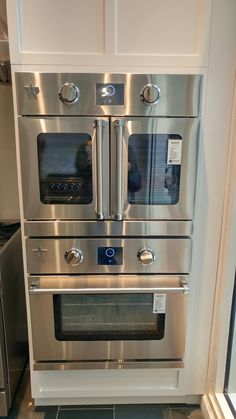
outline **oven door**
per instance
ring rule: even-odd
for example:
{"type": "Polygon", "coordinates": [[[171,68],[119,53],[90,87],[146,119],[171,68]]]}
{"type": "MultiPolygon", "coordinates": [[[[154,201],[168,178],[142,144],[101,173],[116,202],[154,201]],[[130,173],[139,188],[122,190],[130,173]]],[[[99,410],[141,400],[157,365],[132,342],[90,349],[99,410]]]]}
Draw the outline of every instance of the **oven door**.
{"type": "Polygon", "coordinates": [[[52,219],[103,219],[108,213],[108,191],[109,185],[108,174],[109,156],[108,119],[95,119],[91,117],[51,117],[45,118],[19,117],[19,126],[21,163],[23,191],[24,217],[31,220],[52,219]]]}
{"type": "Polygon", "coordinates": [[[193,218],[194,199],[195,193],[197,155],[197,143],[199,122],[197,118],[143,118],[112,118],[112,124],[111,155],[113,159],[111,167],[115,169],[111,171],[112,179],[111,197],[113,218],[120,220],[125,219],[187,220],[193,218]]]}
{"type": "Polygon", "coordinates": [[[130,275],[98,276],[56,277],[29,277],[29,283],[30,305],[33,340],[33,354],[35,362],[93,362],[129,362],[178,361],[183,360],[184,356],[186,324],[186,306],[187,302],[188,276],[142,276],[130,275]]]}

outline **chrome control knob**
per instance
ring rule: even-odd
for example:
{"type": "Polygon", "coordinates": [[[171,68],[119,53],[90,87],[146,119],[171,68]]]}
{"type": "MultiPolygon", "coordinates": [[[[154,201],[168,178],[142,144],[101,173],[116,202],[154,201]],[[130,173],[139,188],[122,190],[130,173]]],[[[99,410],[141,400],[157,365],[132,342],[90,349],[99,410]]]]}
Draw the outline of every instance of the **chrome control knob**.
{"type": "Polygon", "coordinates": [[[142,264],[146,265],[151,264],[155,261],[155,255],[154,250],[148,248],[144,248],[139,251],[137,255],[138,261],[142,264]]]}
{"type": "Polygon", "coordinates": [[[65,262],[69,265],[76,266],[80,264],[83,260],[83,254],[81,250],[75,248],[71,248],[66,251],[64,256],[65,262]]]}
{"type": "Polygon", "coordinates": [[[60,99],[64,104],[71,105],[75,103],[79,100],[80,95],[80,91],[78,87],[75,84],[71,83],[65,83],[61,88],[59,92],[59,95],[60,99]]]}
{"type": "Polygon", "coordinates": [[[159,100],[161,96],[160,89],[157,85],[151,84],[147,84],[143,89],[141,93],[141,100],[147,105],[155,105],[159,100]]]}

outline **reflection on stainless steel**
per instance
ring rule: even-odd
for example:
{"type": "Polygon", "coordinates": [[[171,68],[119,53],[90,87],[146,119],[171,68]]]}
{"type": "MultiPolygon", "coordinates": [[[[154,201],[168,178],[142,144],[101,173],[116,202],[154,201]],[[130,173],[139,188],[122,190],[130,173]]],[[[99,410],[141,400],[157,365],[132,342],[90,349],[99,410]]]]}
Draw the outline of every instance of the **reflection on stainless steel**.
{"type": "Polygon", "coordinates": [[[26,240],[27,262],[28,272],[32,274],[37,273],[51,274],[58,273],[96,273],[98,274],[109,273],[186,273],[190,272],[191,262],[191,255],[192,241],[188,238],[183,238],[179,239],[175,238],[147,238],[143,237],[138,239],[126,238],[125,240],[118,238],[87,238],[82,239],[78,238],[71,238],[35,239],[31,238],[26,240]],[[98,247],[123,248],[123,259],[122,264],[114,264],[109,266],[109,271],[107,265],[98,265],[98,247]],[[64,255],[67,250],[72,248],[76,249],[80,249],[84,256],[82,263],[75,266],[67,264],[64,259],[64,255]],[[142,249],[147,247],[153,249],[156,255],[156,259],[152,264],[144,265],[139,262],[137,256],[142,249]],[[33,251],[33,249],[40,247],[49,250],[39,257],[33,251]]]}
{"type": "Polygon", "coordinates": [[[102,137],[104,123],[102,119],[96,119],[95,121],[96,133],[96,157],[97,177],[96,175],[97,183],[97,206],[96,210],[98,218],[100,220],[104,218],[103,209],[103,150],[102,152],[103,144],[103,135],[102,137]]]}
{"type": "Polygon", "coordinates": [[[155,361],[145,360],[147,361],[129,360],[108,361],[93,361],[85,362],[87,361],[79,362],[66,362],[62,363],[56,362],[35,362],[33,365],[33,370],[36,371],[59,370],[86,370],[93,369],[91,370],[104,369],[125,369],[156,368],[161,369],[165,368],[167,369],[171,368],[175,369],[179,369],[184,367],[184,362],[180,360],[178,361],[155,361]]]}
{"type": "Polygon", "coordinates": [[[21,164],[23,187],[24,217],[29,220],[97,220],[109,219],[122,220],[191,220],[193,216],[195,190],[197,155],[197,147],[201,93],[201,76],[190,75],[89,74],[16,73],[17,102],[19,117],[21,164]],[[92,186],[91,199],[75,199],[83,192],[86,179],[82,180],[74,167],[76,145],[85,142],[84,135],[91,138],[91,157],[90,161],[92,186]],[[182,149],[182,157],[177,164],[167,162],[166,154],[170,138],[180,140],[182,149]],[[50,137],[41,147],[42,155],[37,155],[38,137],[42,134],[52,133],[58,138],[64,134],[63,141],[56,154],[52,149],[50,137]],[[53,155],[54,172],[46,173],[47,177],[42,179],[41,163],[46,153],[53,155]],[[100,91],[97,86],[103,85],[113,94],[106,95],[107,101],[99,106],[100,91]],[[45,187],[55,199],[42,198],[45,187]],[[38,165],[40,170],[35,170],[34,176],[29,179],[28,172],[38,165]],[[55,95],[59,90],[61,99],[74,106],[67,106],[55,95]],[[118,86],[123,86],[125,94],[119,92],[118,86]],[[95,119],[104,115],[114,118],[95,119]],[[66,158],[64,165],[61,159],[63,153],[66,158]],[[74,138],[69,147],[70,134],[74,138]],[[145,141],[138,140],[141,136],[145,136],[145,141]],[[160,88],[163,96],[159,102],[160,88]],[[135,146],[130,143],[135,136],[135,146]],[[143,90],[142,101],[139,92],[143,90]],[[111,122],[111,138],[109,127],[111,122]],[[146,106],[147,102],[153,106],[146,106]]]}
{"type": "Polygon", "coordinates": [[[115,219],[118,220],[122,220],[123,216],[123,204],[122,195],[123,197],[122,191],[123,181],[122,183],[123,167],[123,131],[124,121],[122,120],[115,120],[114,122],[114,126],[116,130],[116,142],[115,140],[116,148],[116,204],[114,214],[115,219]]]}
{"type": "Polygon", "coordinates": [[[2,222],[0,228],[0,416],[6,416],[14,397],[16,389],[26,362],[28,354],[26,317],[25,300],[24,280],[20,231],[18,223],[6,223],[2,222]]]}
{"type": "Polygon", "coordinates": [[[135,276],[137,275],[111,275],[107,276],[101,275],[98,276],[92,275],[87,276],[83,275],[75,277],[75,276],[69,278],[67,277],[36,277],[31,274],[29,282],[29,294],[45,294],[49,293],[57,294],[64,293],[68,294],[75,293],[83,294],[104,293],[144,293],[165,292],[186,293],[189,291],[188,276],[172,276],[168,275],[162,276],[153,275],[148,277],[143,275],[135,276]]]}
{"type": "Polygon", "coordinates": [[[201,75],[115,74],[15,73],[19,121],[20,150],[28,279],[33,342],[34,370],[95,368],[182,368],[185,350],[186,314],[189,286],[188,275],[191,271],[191,257],[199,123],[201,95],[201,75]]]}
{"type": "MultiPolygon", "coordinates": [[[[95,196],[90,204],[83,205],[79,205],[58,204],[46,205],[40,201],[40,187],[39,170],[34,170],[34,176],[27,175],[32,172],[32,167],[37,167],[38,163],[37,146],[37,137],[42,133],[68,133],[76,135],[80,132],[88,134],[92,139],[92,188],[95,192],[97,188],[96,158],[95,151],[95,137],[94,118],[90,117],[76,118],[60,118],[50,117],[42,119],[36,118],[19,118],[19,125],[20,135],[22,139],[20,145],[22,180],[23,193],[24,213],[26,219],[97,219],[95,203],[95,196]]],[[[108,216],[109,203],[108,202],[109,176],[108,178],[109,166],[109,153],[108,134],[109,124],[108,119],[103,118],[103,144],[102,151],[103,155],[102,159],[103,163],[102,169],[103,195],[103,210],[104,216],[108,216]]],[[[67,156],[66,149],[67,145],[65,141],[64,149],[65,147],[64,155],[67,156]]],[[[72,155],[73,165],[77,155],[72,155]]],[[[61,184],[64,184],[62,180],[61,184]]]]}
{"type": "MultiPolygon", "coordinates": [[[[30,293],[30,304],[32,325],[34,358],[35,361],[75,361],[116,360],[120,359],[124,360],[151,361],[182,360],[184,356],[185,337],[186,309],[188,295],[183,293],[182,282],[187,282],[187,277],[167,276],[111,276],[100,277],[96,276],[74,277],[29,277],[29,288],[31,289],[34,285],[51,291],[42,294],[30,293]],[[165,335],[163,339],[159,340],[106,340],[87,343],[74,340],[60,341],[55,339],[55,323],[53,303],[54,293],[59,289],[69,288],[74,289],[72,297],[83,291],[83,287],[86,283],[86,288],[90,288],[97,287],[97,280],[101,288],[109,288],[113,281],[120,290],[127,287],[131,289],[130,293],[135,294],[139,287],[145,287],[147,282],[147,293],[148,287],[152,287],[157,292],[163,295],[165,289],[166,300],[165,331],[165,335]],[[172,287],[177,290],[171,290],[172,287]]],[[[121,300],[123,293],[119,293],[121,300]]],[[[94,296],[99,295],[95,293],[94,296]]]]}
{"type": "Polygon", "coordinates": [[[193,232],[193,223],[190,221],[127,221],[123,220],[121,224],[114,221],[105,221],[101,223],[97,223],[96,221],[65,221],[61,220],[49,221],[25,221],[25,236],[43,237],[50,236],[56,237],[63,236],[67,236],[74,237],[72,236],[87,237],[94,236],[98,237],[105,236],[150,236],[148,237],[157,236],[191,236],[193,232]]]}
{"type": "Polygon", "coordinates": [[[198,116],[200,111],[201,89],[201,76],[197,75],[177,75],[135,74],[89,74],[63,73],[59,74],[53,73],[16,73],[16,79],[17,99],[19,115],[108,115],[114,115],[121,116],[128,115],[137,116],[141,115],[146,116],[198,116]],[[96,85],[96,83],[113,84],[117,83],[124,84],[125,90],[125,101],[124,105],[115,106],[115,113],[113,106],[96,106],[96,89],[90,87],[96,85]],[[72,83],[80,88],[80,100],[76,102],[73,106],[65,106],[59,101],[55,101],[55,95],[65,83],[72,83]],[[140,93],[145,85],[157,85],[162,93],[161,99],[156,106],[147,106],[140,99],[140,93]],[[26,100],[26,93],[23,86],[31,82],[36,85],[40,85],[40,93],[37,100],[26,100]]]}
{"type": "Polygon", "coordinates": [[[152,106],[156,104],[159,100],[161,96],[160,88],[156,85],[151,84],[147,84],[143,89],[141,93],[141,100],[147,105],[152,106]]]}
{"type": "MultiPolygon", "coordinates": [[[[170,219],[175,220],[189,220],[193,218],[197,161],[197,143],[199,124],[198,119],[188,118],[147,118],[143,119],[131,118],[124,118],[123,139],[123,191],[122,196],[124,219],[130,220],[135,219],[155,219],[166,220],[170,219]],[[127,181],[128,175],[128,142],[131,135],[136,133],[153,136],[159,133],[165,133],[174,134],[178,133],[183,139],[181,166],[181,177],[180,192],[178,202],[174,205],[152,205],[149,201],[146,206],[128,202],[128,185],[127,181]]],[[[111,171],[111,201],[115,206],[116,198],[116,189],[117,175],[115,171],[111,171]]],[[[112,131],[111,151],[112,161],[112,167],[115,166],[115,158],[116,154],[115,143],[116,133],[112,131]]],[[[154,176],[151,190],[157,190],[161,178],[154,176]]],[[[144,153],[143,147],[140,152],[144,153]]]]}

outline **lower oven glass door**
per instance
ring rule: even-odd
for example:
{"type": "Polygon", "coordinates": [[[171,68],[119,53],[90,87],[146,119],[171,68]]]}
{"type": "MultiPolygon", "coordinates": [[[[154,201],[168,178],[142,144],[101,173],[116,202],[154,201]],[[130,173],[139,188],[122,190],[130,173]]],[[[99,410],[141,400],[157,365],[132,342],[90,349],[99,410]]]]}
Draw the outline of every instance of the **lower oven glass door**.
{"type": "Polygon", "coordinates": [[[187,276],[110,276],[104,276],[57,277],[30,277],[29,284],[34,360],[39,361],[55,361],[59,362],[74,361],[113,361],[122,360],[126,361],[161,360],[182,360],[184,356],[186,321],[187,287],[187,276]]]}

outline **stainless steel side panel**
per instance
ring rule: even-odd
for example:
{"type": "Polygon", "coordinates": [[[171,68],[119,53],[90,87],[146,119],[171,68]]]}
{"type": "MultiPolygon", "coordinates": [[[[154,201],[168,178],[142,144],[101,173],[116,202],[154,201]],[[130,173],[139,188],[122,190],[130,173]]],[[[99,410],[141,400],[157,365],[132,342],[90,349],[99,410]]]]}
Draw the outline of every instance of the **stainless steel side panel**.
{"type": "Polygon", "coordinates": [[[0,416],[7,416],[10,405],[10,403],[8,395],[8,391],[7,389],[4,391],[0,391],[0,416]]]}
{"type": "MultiPolygon", "coordinates": [[[[95,118],[57,118],[53,117],[47,118],[27,118],[21,117],[19,123],[21,166],[23,191],[24,217],[27,219],[73,219],[97,219],[97,198],[96,193],[97,183],[96,170],[97,166],[96,157],[96,131],[94,126],[95,118]],[[47,204],[43,204],[40,200],[37,147],[37,136],[41,133],[86,133],[90,135],[92,139],[92,167],[93,201],[91,204],[77,204],[71,205],[67,204],[57,204],[53,205],[47,204]]],[[[102,139],[103,143],[103,165],[102,169],[103,187],[103,208],[104,216],[108,215],[108,200],[109,178],[108,174],[109,168],[109,145],[108,130],[109,124],[108,119],[103,119],[103,135],[102,139]]]]}
{"type": "Polygon", "coordinates": [[[119,281],[120,285],[120,293],[128,287],[130,292],[137,293],[140,286],[144,287],[147,281],[147,288],[146,292],[150,292],[150,287],[155,288],[156,292],[163,292],[163,284],[165,284],[166,302],[165,332],[165,336],[162,340],[156,341],[93,341],[88,342],[70,341],[59,341],[55,340],[54,323],[53,300],[53,293],[58,291],[57,285],[60,284],[62,294],[64,287],[71,288],[75,286],[74,294],[83,292],[83,288],[79,286],[81,277],[39,277],[29,278],[29,289],[35,282],[39,281],[39,287],[50,289],[52,290],[44,294],[30,293],[30,304],[33,339],[33,347],[34,361],[75,361],[115,361],[119,360],[126,361],[148,360],[152,361],[157,360],[181,360],[184,358],[186,323],[186,311],[188,294],[184,293],[180,285],[178,290],[171,290],[171,284],[176,288],[181,282],[181,279],[187,281],[187,277],[153,276],[149,278],[145,276],[120,276],[120,278],[110,276],[106,278],[95,276],[87,279],[87,285],[91,285],[91,289],[96,286],[97,279],[102,287],[108,286],[109,281],[111,286],[113,280],[119,281]]]}
{"type": "Polygon", "coordinates": [[[27,261],[27,273],[36,274],[42,273],[47,274],[69,274],[96,273],[102,274],[125,273],[186,273],[190,272],[191,260],[191,248],[192,242],[190,238],[174,239],[176,238],[147,238],[142,238],[135,239],[128,238],[124,239],[120,238],[94,238],[82,239],[78,238],[64,239],[26,239],[27,261]],[[117,265],[98,265],[98,247],[123,247],[123,264],[117,265]],[[77,266],[68,265],[65,261],[64,256],[66,251],[72,248],[80,249],[83,254],[83,261],[77,266]],[[150,248],[154,250],[156,257],[155,261],[149,265],[144,265],[139,262],[137,256],[138,252],[144,248],[150,248]]]}
{"type": "Polygon", "coordinates": [[[44,236],[51,236],[55,237],[57,236],[84,237],[95,236],[99,237],[104,236],[150,236],[191,236],[193,231],[193,223],[189,221],[125,221],[119,222],[106,220],[102,222],[92,221],[64,221],[57,220],[53,221],[26,221],[24,225],[24,231],[26,236],[33,236],[37,237],[44,236]]]}
{"type": "Polygon", "coordinates": [[[168,75],[146,74],[111,74],[107,73],[101,74],[61,73],[44,73],[36,72],[34,73],[16,73],[17,110],[19,115],[115,115],[170,116],[195,116],[199,115],[201,95],[201,83],[202,77],[199,75],[168,75]],[[96,105],[96,83],[105,83],[109,84],[118,83],[124,84],[124,104],[118,106],[96,105]],[[80,100],[70,106],[63,104],[59,98],[58,92],[63,85],[66,82],[75,84],[80,90],[80,100]],[[161,93],[161,97],[157,104],[153,106],[148,106],[141,101],[140,94],[145,85],[151,83],[159,86],[161,93]],[[35,95],[26,88],[31,85],[39,88],[39,94],[35,95]]]}
{"type": "MultiPolygon", "coordinates": [[[[198,138],[199,120],[191,118],[123,118],[123,176],[121,180],[123,187],[122,201],[123,203],[123,219],[129,220],[134,219],[179,220],[189,220],[193,218],[196,179],[197,163],[198,138]],[[182,138],[182,151],[179,200],[177,204],[173,205],[132,205],[128,203],[128,146],[129,138],[132,134],[179,134],[182,138]]],[[[112,122],[111,154],[112,158],[111,165],[111,181],[112,185],[111,190],[111,210],[113,218],[116,218],[116,186],[118,173],[116,173],[116,134],[114,125],[115,119],[113,117],[112,122]]]]}

